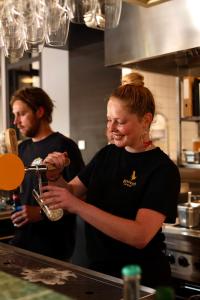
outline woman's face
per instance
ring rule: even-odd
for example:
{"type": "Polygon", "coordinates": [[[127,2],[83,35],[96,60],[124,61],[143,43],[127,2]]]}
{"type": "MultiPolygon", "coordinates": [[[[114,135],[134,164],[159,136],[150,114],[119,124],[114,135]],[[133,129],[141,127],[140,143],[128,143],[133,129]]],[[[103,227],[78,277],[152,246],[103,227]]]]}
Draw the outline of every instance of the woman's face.
{"type": "Polygon", "coordinates": [[[141,137],[144,133],[144,132],[148,125],[145,117],[140,118],[135,114],[130,112],[124,103],[115,97],[111,97],[108,102],[107,109],[107,127],[108,135],[113,143],[119,147],[130,147],[134,149],[141,146],[141,137]]]}

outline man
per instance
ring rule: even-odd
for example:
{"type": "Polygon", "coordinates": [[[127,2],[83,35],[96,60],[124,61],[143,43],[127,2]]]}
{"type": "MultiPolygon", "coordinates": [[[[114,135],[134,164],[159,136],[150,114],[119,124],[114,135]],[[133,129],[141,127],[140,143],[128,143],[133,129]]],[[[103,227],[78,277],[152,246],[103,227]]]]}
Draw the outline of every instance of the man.
{"type": "MultiPolygon", "coordinates": [[[[36,165],[41,164],[42,160],[50,153],[55,152],[67,152],[70,162],[69,166],[65,167],[63,171],[63,175],[67,181],[71,180],[82,168],[84,165],[82,157],[77,145],[74,141],[57,132],[53,132],[50,124],[52,120],[52,115],[54,104],[48,95],[40,88],[34,87],[18,89],[13,95],[10,102],[14,116],[14,124],[19,130],[22,135],[29,138],[22,141],[19,145],[19,155],[25,166],[36,165]]],[[[41,211],[32,194],[33,189],[38,190],[38,182],[37,175],[33,172],[28,172],[25,176],[21,189],[20,197],[23,209],[12,214],[11,218],[16,230],[15,236],[10,243],[16,246],[58,259],[66,260],[70,258],[74,249],[75,239],[75,215],[69,214],[65,214],[60,220],[52,222],[48,218],[41,214],[41,211]]]]}

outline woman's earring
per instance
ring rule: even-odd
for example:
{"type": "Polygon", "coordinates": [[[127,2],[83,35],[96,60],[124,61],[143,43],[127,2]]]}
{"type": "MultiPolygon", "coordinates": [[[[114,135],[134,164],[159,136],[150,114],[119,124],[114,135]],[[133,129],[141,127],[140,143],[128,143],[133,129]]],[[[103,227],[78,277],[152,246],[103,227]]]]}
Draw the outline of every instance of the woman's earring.
{"type": "Polygon", "coordinates": [[[143,134],[142,136],[141,134],[141,141],[145,149],[151,145],[152,145],[152,141],[149,137],[149,129],[146,128],[143,134]],[[148,137],[148,140],[145,138],[148,137]]]}

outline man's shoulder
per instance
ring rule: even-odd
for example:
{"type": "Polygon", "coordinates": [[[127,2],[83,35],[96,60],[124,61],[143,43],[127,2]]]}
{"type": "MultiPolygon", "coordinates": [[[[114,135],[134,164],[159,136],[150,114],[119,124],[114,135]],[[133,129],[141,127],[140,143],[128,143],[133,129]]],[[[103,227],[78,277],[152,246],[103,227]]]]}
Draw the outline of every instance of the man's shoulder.
{"type": "Polygon", "coordinates": [[[55,132],[55,139],[59,140],[59,141],[64,143],[68,145],[75,146],[77,147],[77,143],[71,138],[66,136],[63,134],[59,132],[55,132]]]}
{"type": "Polygon", "coordinates": [[[33,143],[31,138],[25,138],[27,139],[20,140],[18,143],[18,147],[20,148],[24,148],[28,145],[31,145],[33,143]]]}

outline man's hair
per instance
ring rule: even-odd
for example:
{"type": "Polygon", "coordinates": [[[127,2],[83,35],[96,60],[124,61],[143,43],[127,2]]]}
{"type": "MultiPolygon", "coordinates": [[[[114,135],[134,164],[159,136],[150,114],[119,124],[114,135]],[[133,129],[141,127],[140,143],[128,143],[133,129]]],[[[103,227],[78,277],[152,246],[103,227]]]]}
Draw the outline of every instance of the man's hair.
{"type": "Polygon", "coordinates": [[[54,106],[52,99],[49,96],[43,89],[36,87],[24,87],[26,88],[17,89],[19,90],[15,91],[11,98],[10,104],[12,108],[15,101],[19,100],[24,102],[25,103],[31,108],[33,112],[35,112],[41,107],[45,108],[44,109],[44,119],[48,121],[48,123],[52,123],[52,114],[54,106]]]}

